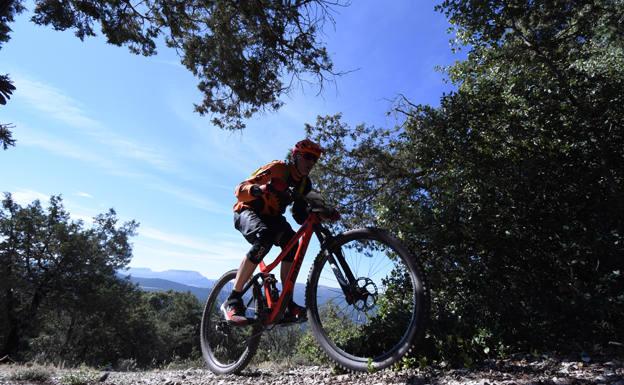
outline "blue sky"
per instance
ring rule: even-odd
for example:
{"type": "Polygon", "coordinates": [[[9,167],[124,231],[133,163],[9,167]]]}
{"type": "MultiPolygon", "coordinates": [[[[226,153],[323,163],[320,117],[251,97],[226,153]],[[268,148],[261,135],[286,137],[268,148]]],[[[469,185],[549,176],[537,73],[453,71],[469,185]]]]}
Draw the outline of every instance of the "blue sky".
{"type": "MultiPolygon", "coordinates": [[[[328,24],[322,36],[338,70],[358,70],[338,78],[318,95],[315,88],[299,87],[284,98],[285,106],[277,112],[252,117],[243,132],[233,133],[211,126],[210,119],[193,113],[193,103],[201,100],[196,78],[180,65],[176,53],[161,46],[157,56],[145,57],[130,54],[126,48],[109,45],[100,37],[80,41],[70,31],[60,32],[30,23],[28,10],[12,24],[11,40],[0,49],[0,74],[9,73],[17,89],[9,103],[0,108],[0,123],[14,123],[13,135],[18,145],[0,153],[0,191],[9,192],[23,206],[37,198],[46,203],[50,195],[61,194],[71,217],[88,222],[94,216],[113,207],[122,221],[134,219],[140,223],[137,236],[133,238],[134,256],[130,266],[159,270],[174,269],[195,270],[210,278],[218,277],[226,270],[237,267],[249,246],[232,225],[233,189],[260,166],[274,159],[282,159],[293,143],[303,138],[305,123],[313,123],[318,115],[343,113],[344,121],[352,125],[362,123],[384,126],[395,124],[394,117],[385,115],[397,94],[404,94],[414,103],[437,105],[442,94],[451,88],[434,66],[447,65],[460,58],[451,53],[445,17],[433,10],[435,1],[396,0],[384,2],[357,0],[349,7],[336,10],[335,25],[328,24]]],[[[311,259],[310,255],[299,280],[304,281],[311,259]]]]}

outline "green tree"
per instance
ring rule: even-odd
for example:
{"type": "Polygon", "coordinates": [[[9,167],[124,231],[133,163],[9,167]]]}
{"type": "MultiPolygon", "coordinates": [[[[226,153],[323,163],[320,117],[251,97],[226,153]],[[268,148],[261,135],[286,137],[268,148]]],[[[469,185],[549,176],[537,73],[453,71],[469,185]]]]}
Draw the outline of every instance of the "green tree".
{"type": "Polygon", "coordinates": [[[119,365],[125,362],[144,368],[171,362],[177,359],[199,359],[199,326],[201,318],[201,306],[197,298],[190,293],[168,292],[144,292],[128,281],[112,276],[110,281],[88,296],[77,297],[79,304],[61,300],[48,301],[47,306],[41,309],[38,315],[40,329],[35,337],[30,339],[26,358],[77,365],[83,363],[95,366],[108,364],[119,365]]]}
{"type": "MultiPolygon", "coordinates": [[[[69,325],[85,321],[75,317],[71,311],[81,307],[88,309],[99,302],[90,300],[100,297],[102,288],[116,285],[116,271],[127,265],[131,257],[130,236],[134,235],[137,224],[133,221],[118,226],[114,210],[97,216],[91,228],[85,228],[82,221],[72,221],[59,196],[52,197],[48,208],[44,210],[38,200],[23,208],[12,200],[11,194],[6,193],[0,213],[0,279],[0,310],[2,327],[0,331],[0,353],[5,354],[18,354],[23,351],[28,340],[38,335],[41,329],[44,310],[67,306],[70,311],[62,316],[67,317],[69,325]]],[[[67,334],[71,334],[70,326],[67,334]]]]}
{"type": "Polygon", "coordinates": [[[142,292],[130,282],[121,280],[111,275],[105,282],[96,289],[72,298],[57,298],[46,301],[41,307],[37,315],[38,331],[28,340],[28,347],[19,352],[26,359],[36,359],[44,361],[72,365],[86,364],[96,366],[119,363],[123,360],[133,361],[137,366],[148,366],[158,358],[162,349],[161,337],[154,318],[147,308],[142,292]]]}
{"type": "Polygon", "coordinates": [[[183,359],[198,358],[200,349],[199,342],[199,331],[201,320],[202,307],[198,299],[189,292],[183,293],[171,291],[165,292],[151,292],[143,294],[143,300],[149,319],[153,320],[158,336],[159,344],[158,355],[151,358],[159,362],[167,362],[177,357],[183,359]]]}
{"type": "Polygon", "coordinates": [[[624,168],[624,36],[619,25],[624,17],[623,1],[561,1],[547,2],[505,1],[444,1],[439,8],[455,24],[458,48],[468,49],[467,59],[446,69],[458,90],[442,97],[440,107],[414,105],[405,99],[396,106],[406,119],[399,127],[383,129],[361,125],[352,129],[342,122],[339,115],[321,118],[307,131],[329,148],[329,155],[316,171],[333,200],[343,205],[348,225],[376,223],[397,233],[422,259],[433,290],[430,345],[447,358],[460,359],[516,349],[580,349],[624,338],[619,324],[624,314],[624,259],[624,168]]]}
{"type": "MultiPolygon", "coordinates": [[[[247,1],[220,0],[214,1],[184,0],[112,1],[100,0],[35,0],[34,14],[30,20],[39,25],[48,25],[57,30],[71,29],[79,39],[95,35],[95,28],[99,24],[102,33],[110,44],[125,45],[135,54],[156,55],[157,40],[163,38],[167,46],[177,51],[183,65],[199,79],[198,87],[203,94],[203,100],[194,106],[197,113],[212,115],[214,124],[226,129],[243,129],[243,121],[259,111],[276,110],[283,105],[282,97],[300,80],[310,81],[322,88],[326,81],[335,74],[328,53],[318,37],[324,23],[331,20],[330,7],[346,5],[341,0],[247,1]]],[[[0,7],[0,43],[9,41],[10,25],[16,15],[24,10],[24,0],[7,0],[0,7]]],[[[3,143],[10,143],[9,128],[6,124],[0,132],[3,143]]]]}
{"type": "MultiPolygon", "coordinates": [[[[23,11],[24,7],[22,6],[20,1],[10,0],[0,3],[0,48],[4,42],[8,41],[11,30],[8,25],[10,23],[14,21],[14,15],[23,11]]],[[[11,94],[15,89],[8,75],[0,75],[0,104],[5,105],[11,94]]],[[[0,145],[5,150],[10,146],[14,145],[15,141],[12,137],[10,129],[12,128],[10,124],[6,124],[0,123],[0,145]]]]}

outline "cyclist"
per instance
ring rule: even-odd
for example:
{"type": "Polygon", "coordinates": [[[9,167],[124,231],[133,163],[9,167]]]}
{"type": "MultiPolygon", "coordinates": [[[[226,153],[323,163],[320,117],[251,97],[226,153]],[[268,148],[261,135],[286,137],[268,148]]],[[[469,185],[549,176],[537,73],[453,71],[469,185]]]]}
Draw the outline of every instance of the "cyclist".
{"type": "MultiPolygon", "coordinates": [[[[283,215],[287,206],[293,204],[292,211],[293,217],[297,223],[302,224],[307,217],[306,202],[302,199],[294,199],[291,191],[296,192],[295,196],[302,196],[308,194],[312,188],[308,175],[323,151],[319,145],[307,138],[296,143],[289,155],[287,161],[274,161],[260,168],[249,178],[238,185],[235,189],[237,200],[234,206],[234,225],[252,246],[238,269],[232,292],[220,307],[227,322],[244,326],[247,322],[241,291],[252,275],[256,267],[274,245],[284,248],[295,233],[283,215]]],[[[302,322],[306,320],[306,309],[298,305],[291,299],[284,316],[284,322],[302,322]]],[[[282,261],[279,275],[283,284],[286,280],[297,248],[293,249],[282,261]]]]}

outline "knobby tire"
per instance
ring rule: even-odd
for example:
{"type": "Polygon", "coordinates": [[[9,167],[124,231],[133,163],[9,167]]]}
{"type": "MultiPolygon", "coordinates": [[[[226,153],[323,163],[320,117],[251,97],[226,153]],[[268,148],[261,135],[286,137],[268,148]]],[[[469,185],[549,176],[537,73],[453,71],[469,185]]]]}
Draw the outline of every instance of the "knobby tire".
{"type": "Polygon", "coordinates": [[[347,369],[354,371],[372,371],[384,369],[396,363],[410,351],[422,338],[429,309],[429,299],[422,273],[416,260],[398,240],[383,230],[372,228],[365,228],[346,232],[338,236],[318,254],[309,273],[306,291],[306,303],[311,330],[321,347],[334,362],[347,369]],[[361,301],[350,305],[338,285],[333,271],[329,266],[326,252],[338,253],[342,252],[361,289],[368,301],[361,301]]]}
{"type": "MultiPolygon", "coordinates": [[[[220,307],[231,291],[237,270],[231,270],[224,274],[215,284],[208,297],[203,311],[200,334],[202,354],[205,362],[211,371],[216,374],[235,374],[240,372],[246,367],[257,351],[261,336],[262,328],[259,324],[244,326],[225,326],[220,307]]],[[[244,299],[246,306],[249,299],[249,295],[244,299]]],[[[253,309],[247,309],[249,313],[253,309]]]]}

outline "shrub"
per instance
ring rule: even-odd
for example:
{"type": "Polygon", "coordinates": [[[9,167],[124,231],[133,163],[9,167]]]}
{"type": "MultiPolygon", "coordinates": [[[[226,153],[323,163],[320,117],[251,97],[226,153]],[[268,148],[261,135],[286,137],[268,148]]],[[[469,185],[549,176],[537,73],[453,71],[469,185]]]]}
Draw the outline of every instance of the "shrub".
{"type": "Polygon", "coordinates": [[[61,381],[62,385],[93,385],[98,383],[99,377],[99,373],[95,371],[84,366],[81,367],[62,376],[61,381]]]}
{"type": "Polygon", "coordinates": [[[35,366],[20,368],[18,369],[8,377],[11,380],[18,381],[41,382],[45,382],[49,381],[52,377],[54,373],[53,369],[43,366],[37,365],[33,365],[35,366]]]}

